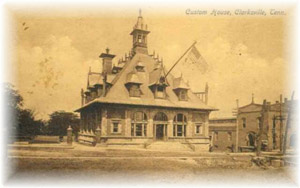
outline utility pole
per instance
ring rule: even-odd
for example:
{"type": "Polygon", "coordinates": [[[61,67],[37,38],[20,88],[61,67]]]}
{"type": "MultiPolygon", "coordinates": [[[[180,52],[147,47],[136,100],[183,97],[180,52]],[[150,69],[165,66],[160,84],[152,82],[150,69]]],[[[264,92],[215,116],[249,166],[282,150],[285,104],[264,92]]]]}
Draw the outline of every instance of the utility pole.
{"type": "Polygon", "coordinates": [[[257,146],[256,155],[259,156],[260,156],[261,152],[262,138],[263,130],[265,119],[265,112],[267,109],[267,104],[266,99],[264,99],[262,108],[261,113],[261,119],[259,129],[260,127],[258,135],[257,146]]]}
{"type": "Polygon", "coordinates": [[[280,112],[279,116],[280,124],[280,153],[282,153],[282,152],[283,140],[282,142],[283,138],[282,140],[283,136],[283,125],[282,110],[282,93],[280,96],[280,109],[279,114],[280,112]]]}
{"type": "MultiPolygon", "coordinates": [[[[288,112],[287,117],[288,115],[285,129],[284,141],[283,150],[283,155],[285,155],[286,151],[287,139],[288,127],[289,129],[291,114],[292,116],[293,106],[292,106],[294,95],[294,90],[291,97],[291,104],[289,108],[288,107],[288,112]]],[[[287,105],[286,103],[285,105],[287,105]]]]}
{"type": "Polygon", "coordinates": [[[237,106],[236,117],[236,143],[235,152],[238,152],[238,146],[239,140],[238,142],[239,138],[239,125],[238,121],[239,107],[239,101],[237,98],[236,102],[237,106]]]}

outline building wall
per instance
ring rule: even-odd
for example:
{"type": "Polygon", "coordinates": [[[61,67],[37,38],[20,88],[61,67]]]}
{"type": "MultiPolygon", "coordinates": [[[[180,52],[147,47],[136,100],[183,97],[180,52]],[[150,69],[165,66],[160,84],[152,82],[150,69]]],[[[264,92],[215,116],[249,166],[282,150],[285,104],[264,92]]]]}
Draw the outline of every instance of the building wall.
{"type": "Polygon", "coordinates": [[[261,113],[259,112],[251,112],[247,113],[241,113],[239,114],[237,119],[238,123],[238,131],[239,135],[238,136],[238,140],[239,146],[248,146],[250,145],[248,135],[251,133],[255,133],[253,134],[257,135],[259,130],[258,118],[261,117],[261,113]],[[246,123],[246,127],[243,126],[243,119],[245,119],[246,123]]]}
{"type": "MultiPolygon", "coordinates": [[[[166,135],[166,140],[173,141],[188,141],[193,142],[202,143],[208,145],[209,141],[209,133],[208,120],[209,112],[205,111],[186,110],[174,109],[159,108],[141,107],[137,107],[114,105],[104,105],[102,106],[98,106],[99,117],[101,117],[101,125],[99,126],[101,129],[101,137],[109,139],[112,138],[121,140],[121,138],[128,139],[140,139],[145,140],[151,139],[151,140],[155,139],[155,133],[154,126],[157,122],[153,120],[155,115],[159,112],[164,113],[167,117],[168,121],[164,122],[167,126],[166,135]],[[142,112],[146,114],[147,118],[147,131],[145,136],[132,136],[131,131],[132,115],[137,112],[142,112]],[[179,113],[184,115],[187,119],[186,126],[186,135],[181,137],[175,136],[173,135],[173,131],[174,117],[179,113]],[[195,127],[198,122],[203,126],[202,134],[196,134],[196,127],[195,127]],[[119,122],[119,127],[120,131],[117,133],[113,133],[113,122],[119,122]]],[[[96,120],[91,118],[93,111],[89,110],[81,111],[81,115],[86,117],[82,122],[82,127],[87,127],[87,125],[96,120]]]]}
{"type": "Polygon", "coordinates": [[[236,140],[236,131],[231,129],[225,130],[214,129],[211,133],[212,137],[211,136],[212,142],[211,140],[212,151],[225,151],[232,152],[235,150],[236,140]],[[231,133],[231,136],[229,136],[229,133],[231,133]]]}
{"type": "MultiPolygon", "coordinates": [[[[266,140],[268,145],[267,148],[268,151],[276,150],[280,150],[280,145],[283,144],[285,131],[288,115],[288,108],[287,103],[282,104],[281,114],[283,119],[281,128],[280,121],[280,108],[279,103],[273,104],[267,103],[267,109],[264,113],[264,117],[262,136],[262,140],[266,140]]],[[[259,133],[259,125],[258,118],[261,118],[262,114],[261,113],[261,109],[257,109],[259,108],[253,104],[242,108],[238,114],[238,119],[239,133],[238,138],[239,142],[239,146],[249,146],[249,136],[248,138],[249,133],[253,133],[257,136],[259,133]],[[246,128],[243,127],[243,121],[244,117],[246,120],[246,128]]],[[[287,141],[287,148],[290,148],[291,137],[294,136],[296,137],[296,133],[298,118],[293,114],[297,113],[291,113],[291,121],[290,126],[288,130],[287,141]]],[[[255,137],[255,146],[257,146],[257,137],[255,137]]]]}
{"type": "Polygon", "coordinates": [[[211,143],[210,143],[212,152],[213,151],[231,152],[235,151],[236,141],[236,118],[231,118],[225,119],[227,118],[223,118],[221,119],[215,119],[209,120],[209,134],[211,138],[211,143]]]}

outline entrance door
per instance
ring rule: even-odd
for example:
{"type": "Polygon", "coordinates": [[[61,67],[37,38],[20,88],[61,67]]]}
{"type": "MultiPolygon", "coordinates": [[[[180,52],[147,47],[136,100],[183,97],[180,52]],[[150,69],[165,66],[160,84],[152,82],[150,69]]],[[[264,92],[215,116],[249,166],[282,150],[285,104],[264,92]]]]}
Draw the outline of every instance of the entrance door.
{"type": "Polygon", "coordinates": [[[164,136],[164,125],[162,124],[157,124],[156,127],[156,139],[159,140],[163,140],[164,136]]]}
{"type": "Polygon", "coordinates": [[[248,142],[249,146],[255,146],[255,135],[253,133],[249,133],[248,135],[249,143],[248,142]]]}

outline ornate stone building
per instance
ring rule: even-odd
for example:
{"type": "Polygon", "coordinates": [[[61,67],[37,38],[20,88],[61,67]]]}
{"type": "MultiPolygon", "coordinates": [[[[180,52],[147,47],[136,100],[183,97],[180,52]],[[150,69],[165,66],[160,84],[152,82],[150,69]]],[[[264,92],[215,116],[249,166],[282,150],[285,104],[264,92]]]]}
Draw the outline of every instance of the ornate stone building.
{"type": "Polygon", "coordinates": [[[245,147],[257,147],[257,137],[263,123],[261,139],[266,146],[265,150],[269,151],[282,149],[284,141],[284,136],[287,123],[288,115],[288,111],[290,114],[290,125],[288,129],[287,136],[287,148],[291,149],[296,147],[297,127],[298,122],[297,111],[297,101],[290,102],[286,99],[281,103],[277,101],[273,105],[269,102],[266,103],[266,109],[264,113],[265,120],[262,123],[262,111],[263,105],[261,104],[254,103],[253,98],[250,104],[240,107],[238,111],[237,122],[238,120],[238,145],[240,148],[245,147]],[[295,110],[291,111],[292,107],[295,110]]]}
{"type": "Polygon", "coordinates": [[[121,59],[115,64],[113,64],[114,55],[109,53],[109,49],[100,55],[103,62],[103,68],[102,72],[95,72],[89,71],[88,76],[87,88],[82,91],[82,107],[75,111],[80,112],[81,120],[80,139],[87,141],[94,141],[108,145],[119,144],[128,145],[146,144],[157,140],[170,141],[177,141],[181,143],[187,143],[197,149],[209,151],[209,133],[208,120],[210,112],[216,109],[207,105],[207,95],[208,87],[206,86],[205,92],[193,93],[188,83],[184,81],[182,77],[175,78],[172,74],[166,75],[166,71],[163,65],[163,60],[154,54],[149,54],[147,46],[147,37],[150,32],[143,20],[141,13],[131,33],[133,46],[128,55],[121,59]]]}

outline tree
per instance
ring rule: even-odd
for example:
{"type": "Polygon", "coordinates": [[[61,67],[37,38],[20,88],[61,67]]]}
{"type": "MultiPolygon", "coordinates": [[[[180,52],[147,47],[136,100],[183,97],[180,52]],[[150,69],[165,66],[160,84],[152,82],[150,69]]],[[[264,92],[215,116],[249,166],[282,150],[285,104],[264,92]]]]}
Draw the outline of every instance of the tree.
{"type": "Polygon", "coordinates": [[[41,133],[41,129],[44,125],[44,122],[41,120],[35,120],[33,111],[29,109],[21,109],[18,115],[19,122],[18,123],[18,135],[21,136],[33,136],[38,135],[41,133]]]}
{"type": "Polygon", "coordinates": [[[63,136],[67,135],[67,129],[70,125],[72,127],[73,131],[73,132],[76,136],[78,132],[80,127],[80,121],[78,115],[77,115],[72,112],[58,111],[56,111],[51,114],[50,115],[50,119],[48,123],[48,134],[53,135],[59,136],[63,136]]]}
{"type": "Polygon", "coordinates": [[[40,120],[35,120],[33,111],[29,109],[25,109],[23,105],[23,99],[22,97],[12,84],[8,83],[5,83],[4,86],[5,108],[7,115],[8,119],[7,119],[9,127],[7,127],[9,131],[9,135],[14,136],[32,136],[36,135],[40,133],[40,129],[44,126],[44,122],[40,120]]]}

